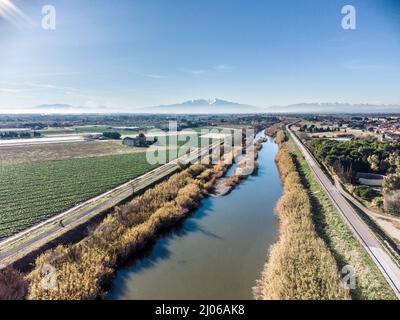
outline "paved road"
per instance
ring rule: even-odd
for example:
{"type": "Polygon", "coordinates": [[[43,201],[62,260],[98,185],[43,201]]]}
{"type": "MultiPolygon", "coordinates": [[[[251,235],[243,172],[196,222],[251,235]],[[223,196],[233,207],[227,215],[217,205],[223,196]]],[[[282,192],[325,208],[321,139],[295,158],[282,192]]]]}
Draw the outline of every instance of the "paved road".
{"type": "Polygon", "coordinates": [[[349,203],[327,177],[311,154],[290,129],[288,125],[287,127],[288,131],[305,158],[317,180],[330,198],[344,220],[349,225],[350,229],[359,240],[380,270],[394,291],[397,297],[400,299],[400,269],[387,252],[384,247],[365,223],[357,214],[349,203]]]}
{"type": "MultiPolygon", "coordinates": [[[[27,254],[31,251],[43,245],[56,237],[61,233],[71,230],[78,225],[86,221],[94,214],[103,212],[119,203],[133,194],[134,190],[138,190],[147,186],[174,172],[178,169],[177,159],[156,169],[103,194],[63,213],[47,220],[12,237],[0,242],[0,262],[8,264],[27,254]],[[93,203],[99,203],[94,206],[93,203]]],[[[209,151],[219,146],[221,143],[214,143],[213,145],[194,152],[187,156],[180,157],[180,161],[194,162],[201,157],[207,155],[209,151]]]]}
{"type": "Polygon", "coordinates": [[[11,243],[21,242],[18,244],[13,246],[9,249],[0,252],[0,261],[8,258],[14,255],[19,254],[44,240],[52,235],[56,235],[66,230],[70,226],[77,224],[79,225],[79,221],[82,220],[97,212],[103,212],[114,205],[119,203],[133,194],[134,189],[138,189],[154,182],[176,170],[176,166],[170,166],[165,168],[161,168],[149,177],[140,181],[139,183],[134,184],[130,187],[121,188],[118,193],[106,200],[81,212],[81,213],[75,215],[70,219],[66,216],[62,219],[57,220],[50,223],[45,224],[46,231],[38,233],[36,236],[30,237],[25,241],[21,241],[17,238],[11,243]]]}

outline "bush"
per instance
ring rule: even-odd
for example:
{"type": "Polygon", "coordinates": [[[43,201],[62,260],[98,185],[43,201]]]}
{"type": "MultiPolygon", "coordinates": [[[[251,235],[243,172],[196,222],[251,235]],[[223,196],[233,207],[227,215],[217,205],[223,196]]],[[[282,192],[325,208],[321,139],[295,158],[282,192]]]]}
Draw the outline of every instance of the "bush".
{"type": "Polygon", "coordinates": [[[384,208],[386,212],[392,214],[396,215],[400,215],[400,191],[393,191],[384,195],[384,208]]]}
{"type": "Polygon", "coordinates": [[[384,179],[383,186],[383,191],[386,195],[386,193],[391,193],[391,192],[396,190],[400,190],[400,173],[395,173],[397,174],[391,174],[387,175],[384,179]]]}
{"type": "Polygon", "coordinates": [[[23,300],[27,294],[28,286],[26,281],[21,273],[11,268],[8,267],[0,270],[0,300],[23,300]]]}
{"type": "Polygon", "coordinates": [[[372,201],[377,195],[378,197],[378,193],[369,186],[365,185],[357,185],[356,187],[355,185],[354,191],[357,196],[363,199],[368,201],[372,201]]]}
{"type": "Polygon", "coordinates": [[[373,206],[380,209],[384,209],[384,200],[382,196],[378,196],[373,199],[372,204],[373,206]]]}
{"type": "Polygon", "coordinates": [[[278,131],[276,135],[275,140],[277,144],[281,144],[285,142],[287,138],[285,132],[281,130],[279,131],[278,131]]]}
{"type": "Polygon", "coordinates": [[[110,139],[119,140],[121,138],[121,134],[118,132],[104,132],[103,135],[103,137],[110,139]]]}

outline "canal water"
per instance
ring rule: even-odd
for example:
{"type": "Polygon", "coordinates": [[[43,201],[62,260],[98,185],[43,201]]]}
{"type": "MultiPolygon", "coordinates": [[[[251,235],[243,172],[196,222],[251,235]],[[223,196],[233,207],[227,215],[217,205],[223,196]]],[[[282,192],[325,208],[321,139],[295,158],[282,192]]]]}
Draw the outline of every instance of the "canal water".
{"type": "Polygon", "coordinates": [[[278,234],[278,224],[274,209],[282,191],[282,187],[274,160],[279,147],[270,138],[264,145],[259,154],[259,170],[257,176],[251,176],[228,195],[221,197],[211,197],[204,200],[199,208],[175,230],[164,235],[140,257],[130,262],[118,270],[107,299],[253,299],[252,289],[264,265],[269,247],[276,242],[278,234]]]}

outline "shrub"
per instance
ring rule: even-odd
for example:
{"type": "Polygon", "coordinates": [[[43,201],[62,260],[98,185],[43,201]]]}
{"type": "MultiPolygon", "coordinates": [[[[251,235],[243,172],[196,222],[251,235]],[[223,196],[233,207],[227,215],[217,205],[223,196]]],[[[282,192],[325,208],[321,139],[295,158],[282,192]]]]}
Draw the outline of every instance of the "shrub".
{"type": "Polygon", "coordinates": [[[400,191],[393,191],[384,195],[384,210],[388,213],[396,215],[400,215],[400,191]]]}
{"type": "Polygon", "coordinates": [[[103,136],[106,138],[110,139],[119,140],[121,138],[121,134],[118,132],[105,132],[104,131],[103,136]]]}
{"type": "Polygon", "coordinates": [[[364,185],[359,185],[354,188],[354,192],[355,192],[357,196],[368,201],[372,201],[378,194],[377,192],[373,190],[370,186],[364,185]]]}
{"type": "Polygon", "coordinates": [[[0,300],[23,300],[27,294],[28,286],[26,281],[21,273],[9,267],[0,270],[0,300]]]}
{"type": "Polygon", "coordinates": [[[281,130],[277,132],[275,139],[276,143],[281,144],[285,142],[287,138],[285,132],[281,130]]]}
{"type": "Polygon", "coordinates": [[[377,208],[384,209],[384,198],[381,196],[377,196],[379,197],[375,197],[372,202],[372,205],[377,208]]]}
{"type": "Polygon", "coordinates": [[[400,173],[394,173],[396,174],[391,174],[387,175],[384,179],[383,186],[383,191],[385,194],[396,190],[400,190],[400,173]]]}

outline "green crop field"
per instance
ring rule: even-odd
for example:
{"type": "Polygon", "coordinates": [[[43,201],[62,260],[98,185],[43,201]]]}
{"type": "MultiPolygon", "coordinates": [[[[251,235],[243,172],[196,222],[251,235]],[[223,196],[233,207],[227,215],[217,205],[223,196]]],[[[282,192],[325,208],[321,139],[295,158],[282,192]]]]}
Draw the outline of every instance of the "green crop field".
{"type": "Polygon", "coordinates": [[[140,153],[95,157],[27,164],[7,165],[0,166],[0,238],[11,235],[65,210],[81,202],[104,192],[111,188],[146,172],[155,167],[146,161],[146,152],[140,153]]]}
{"type": "Polygon", "coordinates": [[[172,147],[176,146],[180,147],[186,145],[184,146],[197,147],[202,147],[207,146],[215,142],[219,140],[215,139],[207,138],[202,138],[198,135],[193,134],[195,135],[185,136],[185,135],[177,137],[177,136],[172,137],[170,136],[162,137],[158,137],[158,141],[156,142],[155,146],[167,146],[172,147]]]}
{"type": "Polygon", "coordinates": [[[116,129],[110,125],[94,125],[92,126],[74,126],[70,127],[50,128],[42,130],[37,130],[44,136],[58,135],[73,134],[88,134],[93,133],[114,132],[118,132],[124,135],[137,135],[141,129],[116,129]]]}

